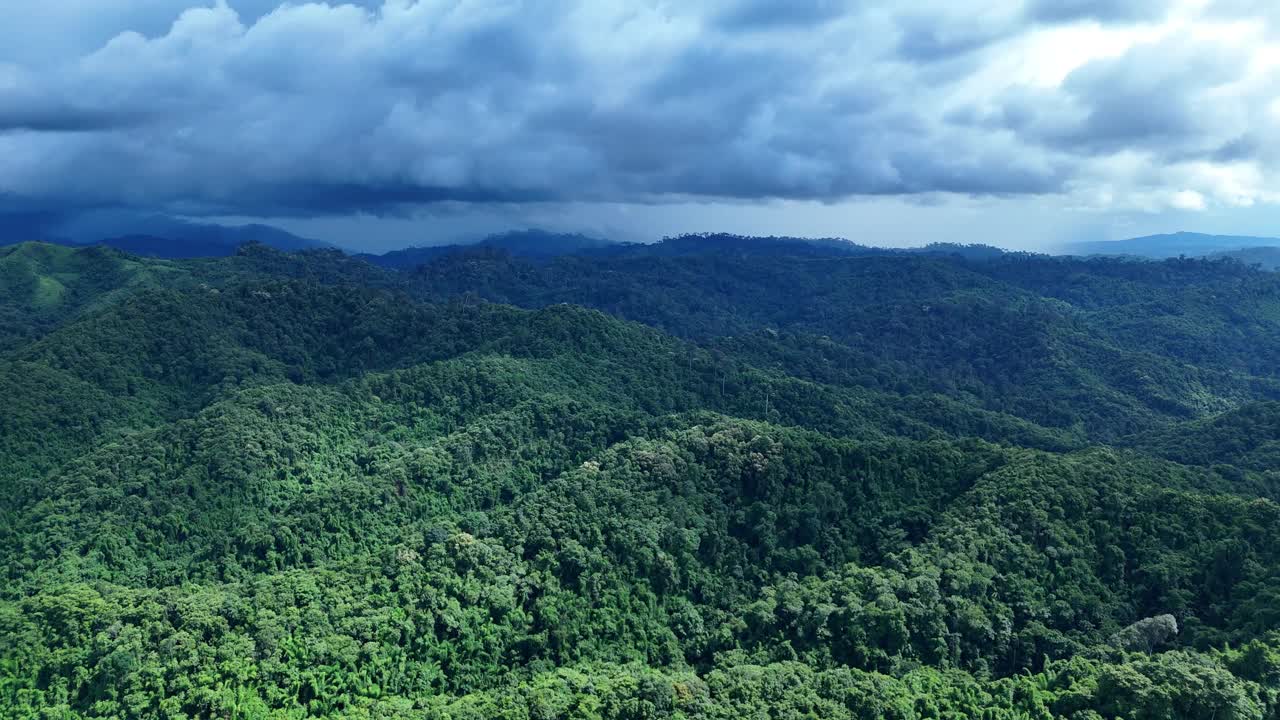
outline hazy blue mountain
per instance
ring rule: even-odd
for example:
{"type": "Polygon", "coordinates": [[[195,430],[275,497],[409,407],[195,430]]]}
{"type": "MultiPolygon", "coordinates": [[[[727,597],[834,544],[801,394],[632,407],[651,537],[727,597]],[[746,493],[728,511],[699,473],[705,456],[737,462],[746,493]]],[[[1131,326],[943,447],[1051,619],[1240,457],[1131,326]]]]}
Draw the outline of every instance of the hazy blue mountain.
{"type": "Polygon", "coordinates": [[[1205,234],[1188,232],[1154,235],[1115,241],[1099,241],[1075,243],[1065,246],[1062,252],[1072,255],[1126,255],[1158,259],[1181,256],[1204,256],[1220,252],[1251,248],[1280,246],[1280,238],[1205,234]]]}
{"type": "Polygon", "coordinates": [[[232,254],[223,243],[197,240],[178,240],[150,235],[137,234],[108,238],[96,244],[113,248],[139,256],[176,259],[180,258],[217,257],[232,254]]]}
{"type": "Polygon", "coordinates": [[[456,253],[494,250],[519,258],[534,260],[548,260],[559,257],[578,256],[601,258],[670,258],[712,256],[759,257],[843,257],[894,254],[913,254],[959,256],[967,260],[979,261],[997,259],[1006,253],[998,247],[977,244],[936,243],[916,248],[881,248],[862,245],[840,238],[808,238],[781,236],[746,236],[727,233],[699,233],[668,237],[653,243],[616,243],[576,234],[560,234],[530,230],[491,236],[477,243],[419,247],[389,252],[382,255],[359,255],[363,259],[385,268],[410,269],[456,253]]]}
{"type": "Polygon", "coordinates": [[[409,269],[432,261],[436,259],[474,246],[470,245],[454,245],[449,245],[413,247],[392,251],[382,254],[361,254],[357,256],[381,267],[393,269],[409,269]]]}
{"type": "Polygon", "coordinates": [[[149,214],[120,211],[84,213],[13,213],[0,215],[0,246],[35,240],[70,246],[104,245],[142,256],[165,258],[218,257],[233,255],[237,248],[245,243],[256,242],[282,250],[296,250],[330,247],[327,243],[301,237],[276,227],[261,224],[229,225],[195,222],[158,214],[149,214]]]}
{"type": "Polygon", "coordinates": [[[550,257],[576,253],[586,250],[604,248],[614,245],[611,241],[579,234],[557,233],[531,229],[493,235],[484,239],[481,244],[485,246],[504,249],[515,255],[530,257],[550,257]]]}
{"type": "Polygon", "coordinates": [[[491,248],[505,251],[514,256],[535,259],[544,259],[618,246],[610,241],[578,234],[559,233],[530,229],[490,235],[476,243],[463,243],[434,246],[413,247],[389,252],[381,255],[360,255],[365,259],[379,266],[395,269],[412,268],[450,254],[481,248],[491,248]]]}
{"type": "Polygon", "coordinates": [[[1280,247],[1252,247],[1236,250],[1224,251],[1211,254],[1210,257],[1228,257],[1236,259],[1248,265],[1257,265],[1266,270],[1280,270],[1280,247]]]}
{"type": "Polygon", "coordinates": [[[59,216],[46,212],[30,211],[32,212],[12,212],[0,213],[0,247],[31,241],[39,241],[61,243],[70,243],[69,239],[55,232],[54,225],[59,216]]]}
{"type": "Polygon", "coordinates": [[[769,236],[765,237],[747,236],[725,233],[698,233],[665,238],[661,242],[650,244],[629,244],[616,246],[605,250],[604,254],[635,256],[666,257],[730,254],[744,256],[849,256],[873,253],[875,249],[838,238],[808,238],[769,236]]]}
{"type": "Polygon", "coordinates": [[[728,254],[743,256],[845,256],[871,254],[879,251],[841,239],[818,239],[787,237],[757,237],[720,233],[690,234],[666,238],[654,243],[617,243],[577,234],[562,234],[536,230],[527,230],[489,236],[477,243],[419,247],[389,252],[382,255],[363,255],[359,257],[386,268],[409,269],[461,252],[480,252],[491,250],[530,260],[544,260],[573,255],[600,257],[686,257],[728,254]]]}
{"type": "Polygon", "coordinates": [[[257,242],[283,250],[297,250],[326,247],[324,243],[299,237],[277,228],[264,225],[249,225],[234,227],[189,224],[186,228],[177,228],[172,235],[160,236],[145,234],[133,234],[107,238],[93,244],[101,244],[141,256],[164,258],[222,257],[234,254],[239,246],[251,242],[257,242]]]}
{"type": "Polygon", "coordinates": [[[589,254],[623,256],[674,257],[709,255],[814,257],[845,257],[894,254],[909,254],[959,256],[967,260],[991,260],[1003,256],[1006,251],[989,245],[948,243],[932,243],[923,247],[903,248],[888,248],[863,245],[841,238],[806,238],[782,236],[757,237],[722,233],[708,234],[692,234],[668,238],[654,244],[621,244],[611,246],[589,254]]]}
{"type": "Polygon", "coordinates": [[[1007,251],[994,246],[982,244],[936,243],[932,243],[920,248],[911,248],[903,250],[903,252],[919,254],[934,255],[958,256],[967,260],[982,261],[996,260],[1006,255],[1007,251]]]}

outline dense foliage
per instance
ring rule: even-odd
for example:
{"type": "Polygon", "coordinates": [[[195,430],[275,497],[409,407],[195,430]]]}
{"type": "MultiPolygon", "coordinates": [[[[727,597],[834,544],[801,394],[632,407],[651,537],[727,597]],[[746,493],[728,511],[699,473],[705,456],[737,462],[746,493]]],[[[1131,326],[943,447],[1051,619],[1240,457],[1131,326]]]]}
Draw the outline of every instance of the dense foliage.
{"type": "Polygon", "coordinates": [[[1056,260],[953,246],[900,255],[835,243],[708,237],[523,260],[495,249],[440,255],[421,268],[391,272],[328,250],[286,254],[255,246],[216,260],[144,260],[108,250],[19,245],[0,254],[0,573],[0,717],[31,718],[991,718],[1191,718],[1207,720],[1280,718],[1280,278],[1228,261],[1056,260]]]}

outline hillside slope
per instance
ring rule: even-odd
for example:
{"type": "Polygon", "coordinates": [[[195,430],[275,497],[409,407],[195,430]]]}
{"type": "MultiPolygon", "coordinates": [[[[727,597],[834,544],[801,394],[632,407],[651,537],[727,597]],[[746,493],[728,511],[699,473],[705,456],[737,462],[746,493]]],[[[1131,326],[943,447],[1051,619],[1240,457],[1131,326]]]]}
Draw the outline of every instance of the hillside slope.
{"type": "Polygon", "coordinates": [[[446,257],[418,268],[408,281],[415,294],[438,300],[470,295],[531,308],[564,302],[590,306],[694,340],[749,337],[763,329],[802,336],[788,348],[758,348],[774,358],[827,347],[844,356],[845,382],[879,382],[979,401],[982,407],[1103,440],[1130,434],[1154,422],[1178,421],[1228,409],[1256,397],[1280,397],[1280,279],[1233,263],[1201,261],[1136,262],[1120,260],[1077,260],[1018,255],[970,262],[959,256],[879,255],[852,257],[768,257],[712,253],[690,257],[562,258],[550,263],[530,263],[500,253],[446,257]]]}
{"type": "Polygon", "coordinates": [[[1233,263],[1145,264],[931,256],[814,257],[712,253],[699,257],[579,257],[527,264],[495,253],[450,258],[412,273],[392,273],[328,251],[287,254],[256,246],[219,260],[164,261],[19,245],[2,308],[16,317],[48,300],[39,278],[55,277],[74,301],[0,353],[0,671],[0,717],[666,718],[1273,718],[1280,707],[1280,487],[1273,469],[1272,281],[1233,263]],[[1226,329],[1240,333],[1240,342],[1189,344],[1226,329]]]}

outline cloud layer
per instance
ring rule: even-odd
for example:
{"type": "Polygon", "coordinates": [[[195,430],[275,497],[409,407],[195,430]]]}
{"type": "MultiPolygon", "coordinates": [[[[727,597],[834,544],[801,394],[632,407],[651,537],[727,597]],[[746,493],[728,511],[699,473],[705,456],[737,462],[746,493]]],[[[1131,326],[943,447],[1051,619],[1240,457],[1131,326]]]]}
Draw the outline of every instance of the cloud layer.
{"type": "Polygon", "coordinates": [[[1081,208],[1193,209],[1277,202],[1280,46],[1274,4],[1235,0],[1006,0],[969,5],[943,0],[907,4],[873,0],[726,0],[704,3],[543,0],[392,0],[339,5],[240,0],[190,7],[192,0],[89,0],[70,12],[60,2],[0,11],[0,202],[25,207],[141,207],[195,214],[304,217],[362,212],[387,215],[438,203],[673,203],[694,200],[841,200],[857,196],[1058,195],[1081,208]]]}

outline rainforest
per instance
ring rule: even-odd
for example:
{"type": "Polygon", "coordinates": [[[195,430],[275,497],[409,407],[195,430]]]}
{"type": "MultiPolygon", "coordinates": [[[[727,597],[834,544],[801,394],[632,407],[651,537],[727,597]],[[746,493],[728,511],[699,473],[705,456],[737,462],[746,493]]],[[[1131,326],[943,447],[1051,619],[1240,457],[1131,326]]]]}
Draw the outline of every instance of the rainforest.
{"type": "Polygon", "coordinates": [[[223,258],[154,259],[109,248],[23,243],[0,250],[0,718],[346,718],[399,720],[706,719],[1260,720],[1280,716],[1280,275],[1230,258],[1149,260],[1047,256],[960,245],[891,252],[831,241],[699,235],[647,245],[569,247],[535,257],[488,245],[383,261],[326,250],[283,251],[252,243],[223,258]]]}

